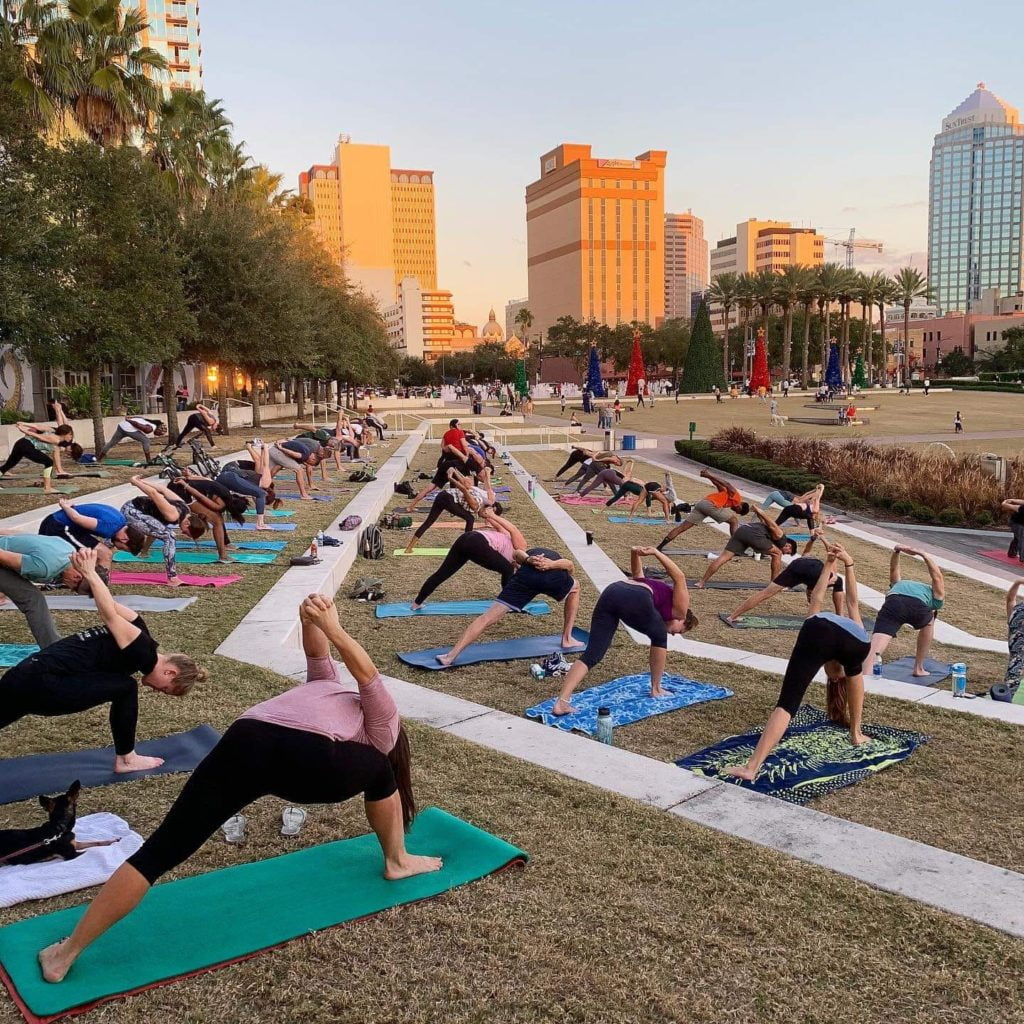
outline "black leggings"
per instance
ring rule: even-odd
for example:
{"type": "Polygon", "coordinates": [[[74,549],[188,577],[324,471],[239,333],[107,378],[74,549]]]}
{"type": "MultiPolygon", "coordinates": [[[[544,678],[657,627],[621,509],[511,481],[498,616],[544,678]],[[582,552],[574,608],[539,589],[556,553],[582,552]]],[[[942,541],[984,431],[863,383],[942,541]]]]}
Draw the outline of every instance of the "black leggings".
{"type": "Polygon", "coordinates": [[[667,625],[654,606],[653,595],[649,587],[624,581],[619,581],[611,584],[602,591],[592,615],[588,645],[580,659],[590,670],[599,663],[607,653],[620,622],[648,637],[653,648],[667,649],[667,625]]]}
{"type": "Polygon", "coordinates": [[[815,517],[813,511],[806,506],[795,504],[789,504],[783,508],[776,521],[776,525],[781,525],[790,519],[806,521],[809,529],[813,530],[815,526],[815,517]]]}
{"type": "Polygon", "coordinates": [[[445,490],[439,490],[428,512],[427,517],[413,535],[420,539],[445,511],[465,521],[465,533],[473,530],[475,520],[473,514],[467,509],[456,501],[453,495],[445,490]]]}
{"type": "Polygon", "coordinates": [[[776,706],[792,715],[796,714],[810,684],[814,677],[827,661],[834,660],[839,662],[848,676],[859,674],[870,649],[869,643],[859,640],[844,628],[829,620],[813,615],[804,622],[789,660],[776,706]]]}
{"type": "Polygon", "coordinates": [[[555,475],[556,478],[573,466],[580,464],[590,457],[587,453],[578,449],[572,449],[567,460],[561,469],[559,469],[555,475]]]}
{"type": "Polygon", "coordinates": [[[362,793],[370,803],[389,798],[397,788],[389,758],[369,744],[334,740],[319,734],[250,719],[234,721],[220,741],[192,773],[161,825],[127,861],[151,884],[195,853],[226,820],[260,797],[271,795],[296,803],[340,803],[362,793]]]}
{"type": "Polygon", "coordinates": [[[20,463],[22,459],[47,467],[52,467],[54,464],[52,458],[46,453],[41,451],[26,437],[20,437],[12,446],[8,458],[0,468],[0,473],[5,474],[20,463]]]}
{"type": "Polygon", "coordinates": [[[0,729],[28,715],[54,717],[77,713],[106,703],[110,704],[109,722],[116,753],[123,756],[134,750],[138,712],[138,684],[131,676],[110,672],[98,672],[69,675],[53,673],[39,663],[37,655],[28,658],[8,671],[0,680],[0,729]]]}
{"type": "Polygon", "coordinates": [[[215,444],[214,438],[210,428],[202,414],[194,411],[187,419],[175,442],[177,446],[183,445],[187,437],[192,432],[201,433],[205,435],[211,446],[215,444]]]}
{"type": "Polygon", "coordinates": [[[507,559],[493,548],[482,534],[476,531],[461,534],[452,545],[440,567],[425,581],[415,599],[415,603],[422,604],[441,585],[461,569],[468,561],[488,570],[499,573],[503,587],[513,575],[516,567],[507,559]]]}

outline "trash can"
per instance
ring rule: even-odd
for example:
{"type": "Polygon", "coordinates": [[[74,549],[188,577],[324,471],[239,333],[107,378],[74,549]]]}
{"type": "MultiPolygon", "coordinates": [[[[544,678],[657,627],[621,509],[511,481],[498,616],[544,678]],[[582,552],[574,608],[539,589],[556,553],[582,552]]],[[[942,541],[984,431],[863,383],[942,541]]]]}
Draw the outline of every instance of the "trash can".
{"type": "Polygon", "coordinates": [[[615,431],[612,429],[606,429],[604,432],[604,437],[603,450],[609,452],[614,452],[615,448],[615,431]]]}
{"type": "Polygon", "coordinates": [[[636,435],[623,435],[622,440],[622,451],[636,451],[636,435]]]}

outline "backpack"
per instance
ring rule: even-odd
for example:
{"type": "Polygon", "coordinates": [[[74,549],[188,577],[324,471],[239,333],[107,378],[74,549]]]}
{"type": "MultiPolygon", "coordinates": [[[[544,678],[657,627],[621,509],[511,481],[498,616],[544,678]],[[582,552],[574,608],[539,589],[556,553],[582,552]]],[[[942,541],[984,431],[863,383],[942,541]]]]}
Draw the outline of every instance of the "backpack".
{"type": "Polygon", "coordinates": [[[357,515],[349,515],[339,522],[339,529],[343,531],[349,531],[357,529],[362,523],[361,517],[357,515]]]}
{"type": "Polygon", "coordinates": [[[413,520],[412,515],[396,513],[387,513],[382,516],[379,524],[382,528],[397,530],[406,530],[411,528],[413,524],[413,520]]]}
{"type": "Polygon", "coordinates": [[[371,560],[383,559],[385,550],[383,536],[376,525],[370,524],[362,533],[359,540],[359,550],[363,558],[371,560]]]}
{"type": "Polygon", "coordinates": [[[350,473],[348,480],[349,482],[362,483],[371,482],[376,480],[376,472],[374,468],[370,466],[364,466],[350,473]]]}
{"type": "Polygon", "coordinates": [[[416,493],[410,481],[404,481],[394,485],[394,492],[411,498],[416,496],[416,493]]]}

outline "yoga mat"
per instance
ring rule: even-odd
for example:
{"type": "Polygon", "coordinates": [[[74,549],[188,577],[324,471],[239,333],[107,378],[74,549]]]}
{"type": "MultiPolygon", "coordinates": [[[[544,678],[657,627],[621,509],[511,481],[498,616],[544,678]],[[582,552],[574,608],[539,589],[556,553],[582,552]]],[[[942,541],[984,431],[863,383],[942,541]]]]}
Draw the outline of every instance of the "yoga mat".
{"type": "MultiPolygon", "coordinates": [[[[264,530],[282,532],[287,532],[296,530],[297,526],[293,523],[273,523],[264,525],[264,530]]],[[[250,531],[256,531],[258,526],[254,523],[247,522],[241,525],[233,523],[230,527],[231,531],[239,530],[250,531]]]]}
{"type": "Polygon", "coordinates": [[[663,519],[665,518],[641,517],[631,518],[627,516],[608,516],[608,523],[667,527],[671,527],[674,524],[663,519]]]}
{"type": "MultiPolygon", "coordinates": [[[[376,618],[479,615],[492,606],[493,600],[466,600],[428,603],[414,612],[409,602],[376,604],[376,618]]],[[[550,612],[550,607],[545,601],[533,601],[525,607],[524,612],[530,615],[544,615],[550,612]]]]}
{"type": "Polygon", "coordinates": [[[131,467],[142,464],[136,460],[130,459],[115,459],[107,458],[102,461],[101,465],[116,466],[124,466],[131,467]]]}
{"type": "Polygon", "coordinates": [[[551,712],[558,698],[551,698],[525,711],[525,716],[562,730],[593,735],[596,729],[598,707],[609,707],[613,727],[625,725],[692,705],[732,697],[734,692],[722,687],[705,684],[677,675],[664,674],[662,687],[670,692],[671,696],[656,698],[650,696],[650,673],[644,673],[614,679],[604,684],[574,694],[570,703],[578,710],[574,713],[557,717],[551,712]]]}
{"type": "MultiPolygon", "coordinates": [[[[197,598],[170,599],[138,595],[116,595],[118,603],[133,610],[141,612],[162,612],[181,611],[195,603],[197,598]]],[[[45,599],[49,610],[78,611],[96,612],[96,604],[92,598],[84,595],[70,595],[48,594],[45,599]]],[[[0,603],[0,611],[18,610],[12,601],[0,603]]]]}
{"type": "MultiPolygon", "coordinates": [[[[727,621],[727,613],[719,611],[718,616],[721,621],[731,628],[742,629],[792,630],[797,631],[802,628],[807,617],[796,615],[761,615],[754,613],[747,613],[738,620],[734,622],[727,621]]],[[[863,618],[863,625],[866,631],[870,633],[873,629],[875,620],[871,618],[863,618]]]]}
{"type": "MultiPolygon", "coordinates": [[[[115,584],[167,586],[167,579],[164,573],[112,571],[110,575],[110,582],[115,584]]],[[[217,588],[230,585],[242,579],[240,575],[205,576],[184,574],[179,574],[178,578],[182,585],[201,587],[213,587],[217,588]]]]}
{"type": "MultiPolygon", "coordinates": [[[[275,518],[284,518],[294,516],[294,511],[277,509],[267,509],[264,513],[266,517],[275,518]]],[[[244,516],[256,518],[257,514],[254,510],[249,510],[244,513],[244,516]]]]}
{"type": "MultiPolygon", "coordinates": [[[[287,546],[287,541],[266,541],[244,540],[236,542],[232,542],[232,546],[243,550],[260,551],[271,551],[276,552],[283,551],[287,546]]],[[[206,549],[216,549],[216,540],[188,541],[177,540],[177,549],[200,547],[206,549]]],[[[157,540],[154,546],[162,547],[163,541],[157,540]]]]}
{"type": "Polygon", "coordinates": [[[682,549],[664,548],[663,553],[673,556],[696,556],[706,558],[709,552],[705,549],[682,549]]]}
{"type": "MultiPolygon", "coordinates": [[[[465,530],[465,524],[460,521],[456,522],[446,521],[435,521],[428,529],[438,529],[461,530],[465,530]]],[[[408,529],[416,529],[424,524],[421,522],[413,522],[408,529]]]]}
{"type": "MultiPolygon", "coordinates": [[[[289,493],[275,492],[278,498],[290,500],[303,500],[301,494],[297,493],[289,493]]],[[[313,501],[328,502],[336,500],[338,496],[334,495],[313,495],[313,501]]]]}
{"type": "MultiPolygon", "coordinates": [[[[76,751],[18,757],[0,761],[0,805],[66,790],[71,780],[78,779],[86,789],[161,775],[192,771],[219,740],[219,733],[207,723],[186,732],[139,742],[135,748],[139,754],[164,758],[164,765],[146,772],[114,773],[113,768],[115,754],[113,746],[76,751]]],[[[69,726],[68,735],[74,735],[74,728],[69,726]]]]}
{"type": "MultiPolygon", "coordinates": [[[[0,487],[0,494],[27,495],[42,495],[46,494],[42,487],[0,487]]],[[[69,494],[77,493],[80,489],[74,485],[64,485],[62,486],[55,486],[50,493],[69,494]]]]}
{"type": "Polygon", "coordinates": [[[724,768],[745,764],[752,754],[761,735],[761,728],[723,739],[716,744],[676,761],[677,765],[699,775],[716,778],[797,804],[803,804],[851,785],[904,760],[929,737],[922,734],[886,726],[864,725],[862,730],[870,741],[858,747],[850,743],[848,729],[832,724],[824,712],[810,705],[803,705],[799,709],[782,741],[768,757],[753,783],[723,773],[724,768]]]}
{"type": "Polygon", "coordinates": [[[512,845],[434,807],[421,811],[405,840],[410,852],[442,856],[443,870],[393,882],[383,879],[380,848],[373,834],[314,846],[289,854],[156,885],[133,912],[86,950],[61,984],[52,986],[41,979],[35,953],[68,933],[85,909],[80,906],[24,920],[0,929],[0,961],[8,991],[30,1021],[77,1012],[101,1002],[245,958],[295,939],[399,906],[428,899],[527,860],[527,855],[512,845]]]}
{"type": "MultiPolygon", "coordinates": [[[[531,636],[469,645],[460,655],[452,667],[458,667],[485,662],[497,662],[546,657],[557,650],[566,653],[582,653],[583,648],[562,648],[561,643],[561,633],[542,636],[531,636]]],[[[451,650],[451,645],[424,650],[396,654],[403,663],[428,670],[442,670],[443,666],[436,661],[436,655],[446,653],[451,650]]],[[[590,637],[587,631],[575,627],[573,637],[584,646],[590,637]]]]}
{"type": "Polygon", "coordinates": [[[400,557],[417,556],[444,557],[449,553],[449,548],[415,548],[412,552],[408,552],[404,549],[394,549],[393,555],[400,557]]]}
{"type": "MultiPolygon", "coordinates": [[[[270,564],[276,562],[276,553],[259,551],[239,551],[229,553],[230,562],[249,564],[270,564]]],[[[176,552],[176,562],[182,564],[215,564],[219,561],[217,551],[196,551],[185,550],[176,552]]],[[[126,551],[115,551],[113,561],[117,563],[145,563],[152,564],[163,563],[163,554],[159,551],[150,551],[145,556],[132,554],[126,551]]]]}
{"type": "Polygon", "coordinates": [[[1024,563],[1018,559],[1008,556],[1003,550],[985,550],[978,553],[987,558],[1001,563],[1010,566],[1019,571],[1024,571],[1024,563]]]}
{"type": "Polygon", "coordinates": [[[787,532],[786,535],[790,540],[805,542],[810,540],[811,538],[809,533],[791,533],[787,532]]]}
{"type": "MultiPolygon", "coordinates": [[[[700,589],[717,590],[760,590],[765,588],[769,584],[765,582],[741,581],[721,581],[713,578],[700,589]]],[[[688,586],[692,588],[700,580],[688,580],[688,586]]]]}
{"type": "Polygon", "coordinates": [[[0,668],[4,668],[13,667],[29,656],[38,652],[40,648],[34,644],[0,644],[0,668]]]}
{"type": "Polygon", "coordinates": [[[923,677],[916,677],[912,675],[914,660],[911,655],[882,665],[882,678],[924,686],[936,686],[951,675],[951,665],[928,658],[925,659],[924,666],[930,675],[923,677]]]}
{"type": "Polygon", "coordinates": [[[583,496],[575,494],[565,494],[555,499],[566,505],[595,506],[604,505],[608,499],[608,496],[592,495],[583,496]]]}

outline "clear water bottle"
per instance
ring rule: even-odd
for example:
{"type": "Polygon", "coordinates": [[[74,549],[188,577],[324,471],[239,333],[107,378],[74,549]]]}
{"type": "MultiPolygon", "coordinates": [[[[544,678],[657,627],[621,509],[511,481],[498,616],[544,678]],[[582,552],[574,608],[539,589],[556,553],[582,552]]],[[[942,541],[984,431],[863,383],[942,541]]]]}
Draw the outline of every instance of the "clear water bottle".
{"type": "Polygon", "coordinates": [[[877,653],[875,654],[872,671],[874,676],[877,677],[881,676],[882,672],[882,658],[881,654],[877,653]]]}
{"type": "Polygon", "coordinates": [[[533,678],[540,680],[545,679],[547,674],[543,666],[537,663],[533,663],[530,667],[530,671],[533,678]]]}
{"type": "Polygon", "coordinates": [[[594,737],[596,741],[609,745],[613,745],[613,728],[610,711],[609,707],[599,707],[594,737]]]}
{"type": "Polygon", "coordinates": [[[967,667],[965,663],[959,662],[951,665],[952,673],[952,693],[954,697],[965,697],[967,688],[967,667]]]}
{"type": "Polygon", "coordinates": [[[311,543],[310,548],[310,557],[315,561],[318,557],[318,542],[316,537],[314,537],[311,543]]]}

